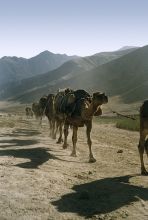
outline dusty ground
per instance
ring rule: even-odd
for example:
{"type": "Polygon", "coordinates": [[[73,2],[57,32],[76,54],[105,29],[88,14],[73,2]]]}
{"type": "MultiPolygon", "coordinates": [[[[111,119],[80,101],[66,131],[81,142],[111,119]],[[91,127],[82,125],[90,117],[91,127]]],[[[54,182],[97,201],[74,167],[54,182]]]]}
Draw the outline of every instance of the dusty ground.
{"type": "Polygon", "coordinates": [[[84,128],[80,129],[77,147],[78,151],[78,157],[74,158],[70,157],[71,147],[71,133],[69,136],[69,149],[63,150],[61,146],[56,144],[49,136],[48,124],[45,119],[41,128],[35,120],[9,115],[0,117],[0,216],[0,220],[6,219],[13,220],[58,220],[62,219],[66,220],[87,219],[118,220],[122,219],[135,220],[148,220],[148,177],[139,175],[140,170],[139,161],[139,157],[137,149],[138,138],[139,134],[136,132],[131,132],[118,129],[112,124],[93,124],[92,141],[93,139],[93,151],[96,158],[97,162],[93,164],[88,164],[88,149],[85,137],[84,128]]]}

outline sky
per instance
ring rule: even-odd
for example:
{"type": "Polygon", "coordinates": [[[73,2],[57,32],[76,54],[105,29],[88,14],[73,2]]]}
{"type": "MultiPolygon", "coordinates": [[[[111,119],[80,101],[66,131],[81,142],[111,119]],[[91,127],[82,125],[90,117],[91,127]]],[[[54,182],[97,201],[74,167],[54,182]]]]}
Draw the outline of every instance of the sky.
{"type": "Polygon", "coordinates": [[[71,55],[87,56],[104,51],[113,51],[125,46],[143,46],[148,44],[148,0],[0,0],[0,57],[7,56],[14,56],[30,58],[45,50],[55,53],[71,55]]]}

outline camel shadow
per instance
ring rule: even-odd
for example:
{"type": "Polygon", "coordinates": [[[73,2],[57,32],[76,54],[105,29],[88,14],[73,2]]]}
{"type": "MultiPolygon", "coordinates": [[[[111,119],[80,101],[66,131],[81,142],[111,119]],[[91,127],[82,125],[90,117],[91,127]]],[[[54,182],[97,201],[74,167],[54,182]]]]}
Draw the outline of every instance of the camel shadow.
{"type": "Polygon", "coordinates": [[[0,135],[0,137],[11,136],[9,137],[13,137],[26,136],[24,137],[31,136],[35,136],[40,134],[42,133],[38,131],[33,129],[16,129],[16,130],[9,134],[9,133],[4,134],[0,135]]]}
{"type": "Polygon", "coordinates": [[[12,133],[12,137],[13,135],[16,136],[35,136],[40,134],[42,133],[38,131],[33,129],[17,129],[12,133]]]}
{"type": "Polygon", "coordinates": [[[41,148],[37,148],[19,149],[14,149],[0,150],[0,156],[12,156],[18,158],[28,159],[31,160],[24,163],[21,163],[14,165],[23,168],[34,169],[38,168],[41,165],[50,159],[58,159],[58,158],[48,152],[48,149],[39,147],[41,148]]]}
{"type": "Polygon", "coordinates": [[[129,179],[134,176],[126,175],[128,176],[123,176],[110,178],[106,178],[88,183],[83,184],[79,185],[76,185],[72,188],[75,192],[70,193],[62,196],[59,200],[52,202],[53,205],[57,207],[58,211],[63,212],[69,212],[76,213],[80,216],[82,216],[86,218],[89,218],[97,214],[104,214],[109,213],[133,202],[135,202],[139,200],[140,199],[147,201],[148,199],[148,189],[138,186],[133,185],[129,183],[129,179]]]}
{"type": "Polygon", "coordinates": [[[12,139],[10,140],[0,140],[0,149],[1,148],[13,147],[16,146],[16,147],[19,146],[28,146],[33,145],[38,143],[38,141],[36,140],[27,140],[23,139],[25,140],[16,139],[12,139]],[[7,144],[5,145],[1,145],[2,144],[7,144]]]}

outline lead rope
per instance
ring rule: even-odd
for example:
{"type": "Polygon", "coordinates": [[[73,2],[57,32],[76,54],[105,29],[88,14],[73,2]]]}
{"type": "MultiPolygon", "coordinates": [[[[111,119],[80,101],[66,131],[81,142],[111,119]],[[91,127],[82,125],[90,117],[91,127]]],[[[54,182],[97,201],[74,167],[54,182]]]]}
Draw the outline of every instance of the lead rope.
{"type": "Polygon", "coordinates": [[[124,115],[116,111],[112,110],[113,109],[109,106],[107,106],[110,111],[118,116],[124,117],[127,118],[134,120],[136,120],[136,118],[132,116],[128,115],[124,115]]]}

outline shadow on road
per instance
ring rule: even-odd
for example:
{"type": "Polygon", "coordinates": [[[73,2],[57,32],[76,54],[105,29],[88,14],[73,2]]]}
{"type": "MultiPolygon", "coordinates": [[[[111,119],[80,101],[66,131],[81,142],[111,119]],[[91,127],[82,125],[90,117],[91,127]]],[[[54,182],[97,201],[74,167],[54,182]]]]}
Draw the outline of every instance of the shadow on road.
{"type": "Polygon", "coordinates": [[[33,145],[38,143],[38,141],[36,140],[30,139],[32,140],[27,140],[23,139],[25,140],[17,139],[13,139],[9,140],[10,139],[6,140],[0,140],[0,148],[12,147],[17,146],[28,146],[33,145]]]}
{"type": "Polygon", "coordinates": [[[20,149],[15,149],[9,150],[11,149],[4,150],[0,150],[0,156],[12,156],[18,158],[28,159],[31,160],[24,163],[21,163],[14,166],[17,166],[23,168],[28,168],[34,169],[41,165],[50,159],[58,159],[57,157],[53,155],[48,152],[48,149],[38,147],[40,148],[36,148],[20,149]]]}
{"type": "Polygon", "coordinates": [[[42,133],[37,130],[31,129],[17,129],[11,133],[5,133],[0,135],[0,137],[10,136],[11,137],[27,136],[35,136],[40,134],[42,133]]]}
{"type": "Polygon", "coordinates": [[[59,200],[52,202],[53,205],[57,207],[58,211],[63,212],[68,212],[77,213],[77,214],[86,218],[89,218],[97,214],[104,214],[109,213],[131,203],[139,200],[140,197],[143,200],[148,200],[148,189],[130,184],[129,179],[134,176],[127,175],[127,176],[116,177],[110,178],[106,178],[88,183],[79,185],[75,185],[72,189],[76,192],[73,192],[69,194],[63,195],[59,200]]]}

